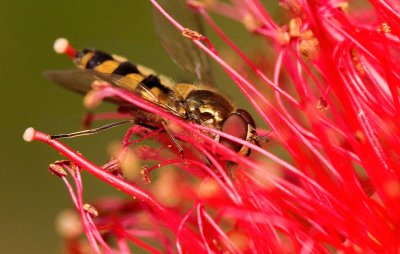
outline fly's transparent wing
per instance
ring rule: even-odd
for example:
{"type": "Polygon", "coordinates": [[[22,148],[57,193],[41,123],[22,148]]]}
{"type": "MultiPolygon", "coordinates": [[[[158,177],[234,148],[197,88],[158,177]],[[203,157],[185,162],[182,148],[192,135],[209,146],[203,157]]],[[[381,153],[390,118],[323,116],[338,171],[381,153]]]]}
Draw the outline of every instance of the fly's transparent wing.
{"type": "Polygon", "coordinates": [[[91,85],[94,81],[99,80],[93,73],[89,72],[79,69],[71,69],[69,70],[56,70],[48,71],[44,72],[44,77],[49,80],[62,86],[68,89],[82,94],[86,94],[91,89],[91,85]]]}
{"type": "MultiPolygon", "coordinates": [[[[114,86],[122,88],[139,95],[144,99],[155,104],[156,105],[163,108],[178,117],[183,117],[181,113],[177,112],[175,109],[170,107],[170,106],[159,101],[158,97],[145,85],[139,81],[127,76],[122,76],[113,74],[103,73],[94,70],[82,69],[72,69],[70,70],[58,70],[45,72],[44,75],[47,79],[60,85],[70,90],[83,94],[85,94],[92,89],[92,83],[95,81],[104,81],[114,86]]],[[[104,100],[120,105],[130,107],[134,107],[121,99],[114,97],[108,97],[104,100]]]]}
{"type": "MultiPolygon", "coordinates": [[[[94,70],[82,69],[72,69],[68,70],[62,70],[48,71],[43,74],[47,79],[60,85],[70,90],[80,93],[85,94],[92,89],[92,83],[95,81],[104,81],[112,85],[120,87],[132,92],[139,93],[145,96],[148,100],[153,102],[158,103],[157,97],[143,84],[138,81],[125,76],[103,73],[94,70]]],[[[114,98],[107,100],[117,102],[121,101],[114,98]]]]}
{"type": "MultiPolygon", "coordinates": [[[[190,39],[183,36],[181,32],[174,27],[161,13],[154,9],[153,12],[153,19],[155,26],[155,30],[163,46],[172,59],[183,69],[194,74],[199,81],[204,85],[209,86],[214,86],[214,82],[211,71],[210,62],[208,56],[195,45],[190,39]]],[[[157,2],[172,16],[181,24],[185,27],[198,32],[204,35],[204,30],[202,26],[200,17],[194,12],[187,7],[185,0],[162,0],[157,2]]]]}

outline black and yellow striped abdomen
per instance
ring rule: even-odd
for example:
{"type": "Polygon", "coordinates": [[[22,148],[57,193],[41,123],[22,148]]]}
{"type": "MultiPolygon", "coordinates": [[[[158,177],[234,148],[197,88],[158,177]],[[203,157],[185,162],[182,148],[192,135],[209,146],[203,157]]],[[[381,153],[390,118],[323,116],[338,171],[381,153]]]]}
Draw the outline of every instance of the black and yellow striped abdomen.
{"type": "Polygon", "coordinates": [[[113,74],[118,84],[122,87],[128,90],[137,92],[142,96],[148,100],[159,103],[165,103],[167,104],[173,94],[172,82],[168,79],[162,76],[158,76],[153,70],[133,63],[120,56],[109,54],[100,50],[84,49],[76,55],[75,62],[81,69],[91,69],[101,73],[109,74],[113,74]]]}

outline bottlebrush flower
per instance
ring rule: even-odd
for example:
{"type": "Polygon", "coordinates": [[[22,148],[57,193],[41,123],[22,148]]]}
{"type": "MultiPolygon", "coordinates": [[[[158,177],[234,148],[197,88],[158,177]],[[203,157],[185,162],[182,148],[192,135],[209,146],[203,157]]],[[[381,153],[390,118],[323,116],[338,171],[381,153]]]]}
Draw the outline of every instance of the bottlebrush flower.
{"type": "MultiPolygon", "coordinates": [[[[170,147],[173,153],[167,151],[172,142],[164,132],[147,130],[136,126],[130,128],[115,156],[116,160],[102,168],[95,165],[57,140],[49,139],[48,135],[30,128],[23,134],[26,141],[39,140],[52,146],[69,159],[51,165],[49,169],[65,182],[82,221],[82,230],[87,236],[87,243],[79,242],[77,234],[68,234],[69,249],[83,254],[88,243],[94,253],[130,253],[130,244],[154,253],[398,253],[400,249],[400,122],[400,106],[398,93],[400,81],[400,25],[399,4],[392,1],[369,1],[368,9],[358,9],[351,1],[281,0],[282,16],[277,22],[258,0],[212,1],[189,1],[188,6],[199,14],[241,60],[241,64],[222,57],[205,37],[192,35],[155,1],[151,0],[156,9],[201,49],[221,65],[251,103],[264,123],[271,129],[269,136],[272,140],[262,148],[216,130],[182,121],[134,94],[112,87],[100,87],[87,101],[95,103],[111,95],[168,119],[169,128],[183,146],[184,156],[180,156],[175,147],[170,147]],[[249,36],[261,36],[274,53],[268,55],[258,51],[245,55],[212,19],[208,12],[218,13],[244,25],[249,30],[249,36]],[[81,170],[86,170],[136,200],[107,198],[86,205],[83,200],[81,170]],[[210,132],[250,147],[253,154],[248,158],[240,156],[210,138],[210,132]],[[143,182],[136,178],[124,179],[124,170],[136,170],[138,160],[154,164],[142,168],[143,182]],[[130,141],[133,134],[160,141],[161,147],[142,146],[141,141],[130,141]],[[75,189],[68,183],[67,172],[75,184],[75,189]],[[114,166],[118,173],[109,173],[114,166]]],[[[268,132],[258,128],[258,136],[268,132]]]]}

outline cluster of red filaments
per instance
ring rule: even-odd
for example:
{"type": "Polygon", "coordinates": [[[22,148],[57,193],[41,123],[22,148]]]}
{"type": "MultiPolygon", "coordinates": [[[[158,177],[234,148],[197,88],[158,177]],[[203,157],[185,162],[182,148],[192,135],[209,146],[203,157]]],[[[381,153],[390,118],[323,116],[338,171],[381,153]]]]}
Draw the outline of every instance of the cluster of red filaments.
{"type": "MultiPolygon", "coordinates": [[[[202,17],[235,55],[225,57],[217,52],[206,38],[192,38],[193,42],[223,67],[248,99],[262,120],[271,130],[272,141],[263,148],[247,144],[252,150],[252,157],[246,158],[236,155],[210,138],[210,132],[223,136],[240,143],[247,143],[215,130],[181,121],[161,109],[126,91],[107,86],[95,90],[90,101],[97,102],[109,96],[116,97],[170,120],[172,133],[183,141],[184,158],[172,147],[173,153],[166,153],[166,148],[171,142],[162,130],[148,130],[135,126],[130,128],[116,154],[118,175],[109,171],[114,163],[99,167],[57,140],[48,139],[48,135],[29,128],[24,135],[25,141],[38,140],[53,146],[70,160],[53,163],[49,169],[64,180],[82,221],[82,231],[72,235],[71,230],[62,230],[69,250],[91,248],[90,253],[129,253],[131,244],[153,253],[395,253],[400,250],[400,106],[398,93],[400,81],[400,5],[391,1],[370,1],[368,9],[358,10],[345,1],[280,1],[282,17],[278,24],[258,0],[247,1],[240,0],[229,3],[217,1],[189,1],[188,5],[202,17]],[[252,36],[257,35],[268,41],[275,53],[265,54],[258,49],[246,56],[213,20],[210,11],[243,23],[252,36]],[[87,204],[83,200],[81,170],[85,170],[136,200],[132,201],[110,198],[87,204]],[[159,140],[162,145],[156,148],[142,145],[140,140],[132,141],[133,134],[137,134],[143,139],[159,140]],[[128,173],[139,169],[142,161],[155,165],[142,167],[142,179],[134,174],[129,178],[128,173]],[[83,231],[87,237],[87,243],[76,240],[83,231]],[[74,182],[75,190],[68,180],[67,172],[74,182]]],[[[178,29],[187,36],[186,29],[159,5],[156,0],[151,0],[152,4],[178,29]]],[[[72,56],[77,52],[63,41],[58,52],[72,56]]],[[[96,120],[124,116],[109,113],[93,117],[96,120]]],[[[73,216],[65,216],[73,221],[73,216]]]]}

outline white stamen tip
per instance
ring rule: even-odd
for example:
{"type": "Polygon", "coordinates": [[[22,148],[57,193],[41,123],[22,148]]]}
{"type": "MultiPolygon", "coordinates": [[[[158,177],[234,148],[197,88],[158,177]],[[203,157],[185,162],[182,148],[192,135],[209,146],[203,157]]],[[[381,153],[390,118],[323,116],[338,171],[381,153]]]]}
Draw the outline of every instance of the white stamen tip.
{"type": "Polygon", "coordinates": [[[61,54],[65,53],[66,50],[69,45],[69,43],[67,39],[63,38],[58,38],[54,43],[53,47],[56,53],[61,54]]]}
{"type": "Polygon", "coordinates": [[[26,129],[23,135],[23,139],[27,142],[31,142],[32,141],[34,137],[35,129],[31,127],[30,127],[26,129]]]}

